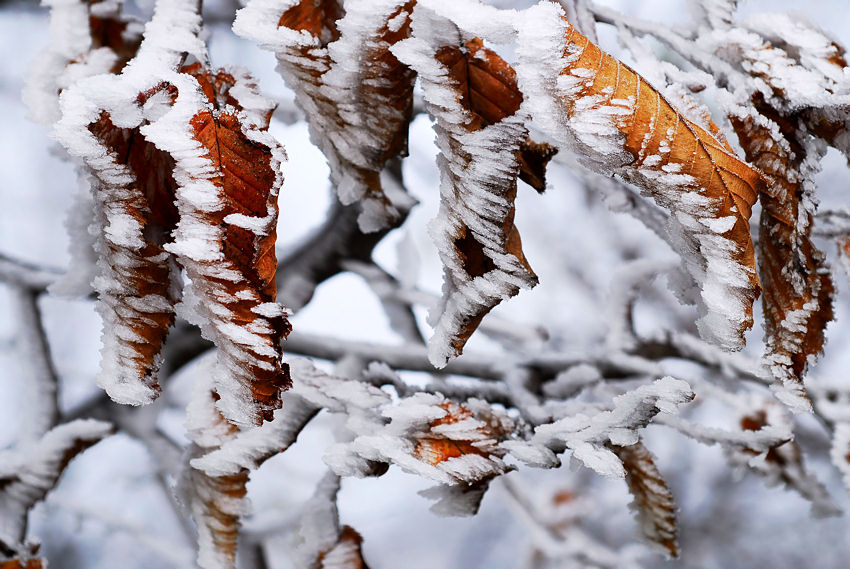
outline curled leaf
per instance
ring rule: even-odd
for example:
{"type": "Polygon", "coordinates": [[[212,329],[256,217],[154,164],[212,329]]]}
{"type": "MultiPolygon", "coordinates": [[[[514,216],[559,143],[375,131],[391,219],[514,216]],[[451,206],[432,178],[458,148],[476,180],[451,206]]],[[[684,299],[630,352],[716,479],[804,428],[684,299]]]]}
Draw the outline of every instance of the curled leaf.
{"type": "Polygon", "coordinates": [[[415,201],[405,193],[382,185],[380,174],[389,160],[406,154],[408,125],[412,112],[414,74],[391,53],[390,46],[409,35],[413,0],[359,0],[347,2],[344,7],[338,0],[252,0],[237,16],[233,29],[240,35],[258,41],[276,55],[280,64],[278,69],[296,96],[296,102],[305,112],[310,128],[311,139],[322,150],[329,162],[331,177],[341,203],[346,205],[358,202],[361,208],[357,224],[362,232],[372,232],[397,225],[415,201]]]}
{"type": "Polygon", "coordinates": [[[834,289],[824,256],[814,244],[811,238],[813,212],[815,205],[813,194],[813,177],[818,169],[816,162],[819,157],[800,141],[797,121],[784,117],[772,108],[760,97],[756,97],[755,106],[762,114],[742,111],[729,117],[748,159],[762,170],[769,182],[760,195],[762,210],[759,233],[759,271],[762,285],[766,340],[766,363],[779,383],[778,396],[794,408],[807,411],[811,407],[802,384],[809,360],[820,354],[824,346],[826,325],[833,319],[832,300],[834,289]]]}
{"type": "MultiPolygon", "coordinates": [[[[435,21],[418,36],[399,45],[393,52],[419,72],[428,111],[436,120],[437,144],[439,149],[438,164],[442,173],[440,210],[430,229],[444,266],[444,286],[442,303],[434,314],[435,332],[429,343],[429,360],[439,368],[461,353],[466,342],[486,314],[500,302],[517,294],[521,288],[532,288],[538,281],[523,253],[519,232],[514,224],[515,201],[523,147],[527,148],[526,114],[520,109],[523,98],[517,87],[515,73],[506,62],[475,37],[458,46],[431,30],[449,25],[434,14],[435,21]]],[[[419,17],[428,17],[428,12],[423,10],[419,17]]]]}

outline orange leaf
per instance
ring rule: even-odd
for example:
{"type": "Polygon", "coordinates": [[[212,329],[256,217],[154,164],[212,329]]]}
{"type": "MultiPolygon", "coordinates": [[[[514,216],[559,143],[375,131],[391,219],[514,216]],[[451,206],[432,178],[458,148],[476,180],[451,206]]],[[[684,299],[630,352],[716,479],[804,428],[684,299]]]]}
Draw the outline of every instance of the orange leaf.
{"type": "Polygon", "coordinates": [[[414,75],[405,65],[401,65],[389,49],[392,45],[409,35],[413,0],[383,0],[379,3],[361,2],[350,3],[344,9],[340,1],[285,0],[276,7],[281,14],[272,28],[265,12],[252,4],[240,11],[234,26],[236,33],[260,41],[275,53],[280,64],[278,69],[296,96],[296,102],[305,112],[310,128],[311,139],[327,157],[331,172],[331,178],[341,203],[345,204],[361,203],[358,225],[362,232],[370,233],[398,225],[415,200],[397,188],[385,188],[379,178],[388,161],[406,154],[408,126],[412,113],[414,75]]]}
{"type": "Polygon", "coordinates": [[[762,181],[759,173],[737,158],[729,145],[712,135],[718,128],[711,123],[698,124],[681,113],[636,72],[603,51],[569,25],[560,10],[547,4],[532,8],[552,19],[530,17],[519,26],[520,85],[531,99],[532,114],[555,140],[578,153],[585,164],[604,175],[619,175],[672,212],[669,229],[686,269],[702,290],[697,300],[700,317],[697,323],[702,336],[729,348],[742,348],[744,331],[752,325],[752,304],[759,291],[753,244],[750,237],[748,220],[762,181]]]}
{"type": "MultiPolygon", "coordinates": [[[[465,49],[461,50],[453,46],[447,46],[438,51],[436,58],[449,69],[449,75],[459,86],[461,105],[476,117],[476,125],[469,127],[474,130],[497,123],[503,119],[516,113],[523,100],[523,96],[517,85],[516,72],[498,54],[484,47],[483,42],[477,37],[465,43],[465,49]]],[[[520,178],[539,192],[545,190],[545,171],[548,163],[558,150],[545,143],[536,143],[527,138],[520,147],[520,178]]]]}

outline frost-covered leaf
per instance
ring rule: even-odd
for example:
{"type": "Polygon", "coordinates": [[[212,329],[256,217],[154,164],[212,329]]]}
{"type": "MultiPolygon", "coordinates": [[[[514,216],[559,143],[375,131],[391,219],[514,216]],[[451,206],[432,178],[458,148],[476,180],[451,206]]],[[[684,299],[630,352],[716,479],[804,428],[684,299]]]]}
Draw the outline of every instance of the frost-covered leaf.
{"type": "Polygon", "coordinates": [[[504,413],[499,412],[483,401],[473,399],[461,404],[446,400],[442,395],[418,393],[383,411],[383,415],[389,420],[385,424],[361,422],[349,425],[358,435],[353,441],[332,446],[325,455],[325,462],[339,475],[363,476],[373,473],[373,462],[384,462],[397,465],[406,471],[434,480],[444,485],[468,487],[483,480],[488,480],[510,469],[500,458],[506,453],[498,444],[514,430],[514,424],[504,413]]]}
{"type": "Polygon", "coordinates": [[[762,182],[759,173],[737,158],[730,146],[715,134],[719,130],[712,124],[700,125],[685,117],[642,77],[594,45],[563,18],[563,11],[550,4],[539,4],[517,18],[519,63],[517,67],[520,88],[528,97],[530,111],[537,124],[559,144],[577,153],[585,164],[599,173],[619,176],[641,188],[643,192],[671,211],[669,230],[676,249],[700,291],[696,299],[699,312],[698,326],[703,337],[735,350],[743,346],[743,332],[752,325],[752,304],[759,290],[748,220],[762,182]]]}
{"type": "Polygon", "coordinates": [[[634,498],[631,506],[636,512],[643,535],[651,542],[659,546],[671,556],[678,557],[676,514],[676,507],[673,495],[657,468],[652,455],[640,439],[632,445],[622,446],[612,444],[609,447],[621,461],[625,470],[625,477],[630,491],[634,498]]]}
{"type": "Polygon", "coordinates": [[[112,433],[112,424],[91,419],[79,419],[54,427],[39,440],[29,445],[0,452],[0,545],[5,544],[11,548],[22,545],[29,510],[53,489],[65,468],[74,457],[112,433]]]}
{"type": "MultiPolygon", "coordinates": [[[[281,342],[290,329],[283,307],[275,303],[277,196],[283,180],[279,165],[286,158],[283,149],[267,131],[273,104],[259,95],[251,78],[243,71],[209,73],[197,65],[185,69],[200,85],[204,101],[192,101],[197,92],[190,92],[185,105],[194,107],[189,117],[174,117],[181,122],[171,123],[169,115],[149,127],[146,134],[177,157],[176,174],[181,180],[176,196],[180,219],[174,234],[174,243],[166,246],[183,266],[192,283],[193,307],[202,320],[202,331],[217,344],[220,364],[216,372],[217,404],[227,419],[241,424],[257,424],[272,418],[273,410],[281,406],[281,392],[291,385],[287,364],[282,363],[281,342]],[[191,138],[177,141],[167,128],[187,133],[191,138]],[[188,145],[194,154],[182,155],[188,145]]],[[[185,94],[180,89],[171,114],[186,112],[179,99],[185,94]]]]}
{"type": "Polygon", "coordinates": [[[149,401],[158,393],[149,368],[155,368],[163,336],[172,316],[175,295],[170,287],[172,253],[191,281],[183,306],[187,317],[202,326],[203,333],[218,345],[221,364],[215,374],[220,407],[231,422],[259,423],[280,406],[280,392],[290,384],[287,369],[281,361],[281,342],[289,328],[283,309],[274,302],[276,259],[274,249],[278,193],[282,180],[279,166],[286,153],[267,131],[273,104],[258,94],[255,83],[243,70],[207,72],[205,47],[199,38],[200,20],[196,4],[185,0],[160,0],[153,19],[148,23],[138,54],[119,75],[99,75],[79,82],[61,95],[63,117],[56,127],[57,138],[101,179],[105,187],[101,197],[103,269],[97,285],[105,299],[104,373],[99,378],[115,400],[139,405],[149,401]],[[189,54],[197,63],[182,67],[189,54]]]}
{"type": "MultiPolygon", "coordinates": [[[[790,441],[772,447],[765,452],[748,449],[727,448],[726,452],[730,463],[752,470],[764,478],[768,485],[783,484],[789,489],[798,492],[802,497],[811,502],[813,516],[820,517],[839,515],[842,511],[835,503],[824,485],[811,473],[806,469],[801,448],[796,441],[790,441]]],[[[774,424],[791,423],[783,407],[776,405],[767,405],[762,409],[741,418],[741,429],[755,431],[774,424]]]]}
{"type": "MultiPolygon", "coordinates": [[[[151,402],[159,393],[156,375],[163,341],[173,320],[174,305],[179,295],[173,263],[163,245],[170,239],[177,215],[174,200],[176,182],[173,175],[174,159],[144,136],[141,129],[158,110],[145,105],[150,97],[141,96],[142,85],[160,87],[163,77],[176,72],[183,55],[165,45],[164,35],[182,40],[197,39],[200,22],[194,8],[175,1],[162,3],[165,14],[150,21],[145,34],[152,37],[141,55],[118,75],[105,73],[80,79],[63,91],[60,100],[62,117],[55,127],[55,135],[71,155],[82,161],[82,170],[91,177],[95,221],[89,230],[96,233],[95,250],[98,255],[98,269],[93,285],[99,296],[98,309],[104,321],[102,360],[98,382],[116,401],[137,405],[151,402]],[[177,23],[163,20],[178,14],[177,23]]],[[[107,9],[111,4],[103,3],[96,6],[107,9]]]]}
{"type": "Polygon", "coordinates": [[[360,203],[359,228],[366,233],[397,225],[414,202],[406,193],[381,185],[380,174],[389,159],[407,154],[407,127],[412,114],[414,74],[389,51],[391,46],[410,34],[409,18],[414,2],[410,0],[358,0],[346,2],[345,8],[339,0],[252,0],[237,16],[234,26],[235,33],[259,42],[278,57],[278,70],[296,94],[296,102],[304,111],[310,125],[311,139],[324,153],[329,163],[332,180],[342,204],[360,203]]]}
{"type": "MultiPolygon", "coordinates": [[[[234,569],[241,517],[245,512],[247,505],[245,499],[249,470],[242,468],[230,473],[210,474],[188,465],[183,471],[178,489],[198,528],[198,565],[204,569],[234,569]]],[[[187,409],[187,434],[192,443],[189,447],[187,459],[191,462],[207,453],[232,440],[239,431],[224,418],[215,404],[217,397],[212,389],[211,370],[207,368],[206,373],[196,378],[192,400],[187,409]]]]}
{"type": "Polygon", "coordinates": [[[779,398],[796,410],[809,410],[810,406],[802,381],[810,360],[821,353],[825,342],[825,327],[833,318],[832,306],[833,286],[824,256],[811,240],[812,220],[815,206],[813,177],[818,170],[819,153],[801,137],[798,122],[783,116],[767,105],[761,97],[756,97],[754,103],[759,112],[741,108],[730,119],[748,159],[766,175],[768,181],[760,196],[762,208],[758,245],[760,279],[762,285],[766,340],[766,363],[779,384],[776,391],[779,398]]]}
{"type": "Polygon", "coordinates": [[[434,365],[441,367],[461,353],[466,342],[486,314],[502,300],[516,295],[521,288],[531,288],[538,282],[523,253],[519,233],[513,222],[520,160],[528,134],[524,124],[527,116],[521,108],[523,97],[517,88],[515,72],[477,38],[468,39],[463,45],[457,46],[458,32],[450,22],[422,8],[416,14],[414,29],[416,37],[398,45],[393,51],[419,74],[428,111],[436,120],[438,163],[441,171],[440,210],[430,229],[444,266],[443,300],[434,315],[435,332],[429,343],[429,358],[434,365]]]}
{"type": "Polygon", "coordinates": [[[318,560],[320,569],[369,569],[364,559],[361,546],[363,539],[359,533],[351,527],[346,525],[341,528],[339,539],[333,547],[319,556],[318,560]]]}

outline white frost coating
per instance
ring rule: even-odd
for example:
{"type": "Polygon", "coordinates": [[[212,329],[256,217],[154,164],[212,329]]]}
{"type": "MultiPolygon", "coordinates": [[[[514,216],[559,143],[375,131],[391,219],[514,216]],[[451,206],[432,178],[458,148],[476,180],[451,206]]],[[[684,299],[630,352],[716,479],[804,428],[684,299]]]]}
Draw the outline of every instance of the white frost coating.
{"type": "Polygon", "coordinates": [[[89,447],[112,433],[112,424],[91,419],[79,419],[54,427],[40,439],[26,446],[0,451],[0,542],[11,545],[23,542],[28,512],[36,502],[41,501],[56,484],[68,460],[77,453],[89,447]]]}
{"type": "Polygon", "coordinates": [[[457,33],[451,23],[425,8],[416,7],[413,28],[415,37],[396,44],[392,49],[397,57],[418,72],[427,109],[435,119],[436,144],[441,151],[436,160],[441,171],[440,210],[428,229],[444,266],[443,300],[430,315],[435,322],[435,331],[429,342],[429,359],[434,366],[441,367],[461,353],[463,345],[480,318],[501,301],[516,295],[521,288],[533,288],[538,280],[526,263],[508,250],[505,219],[512,215],[519,165],[517,152],[529,133],[524,125],[527,115],[523,108],[495,124],[470,131],[475,116],[461,105],[458,91],[446,68],[434,56],[444,46],[457,46],[457,33]],[[470,275],[456,243],[461,238],[478,246],[493,268],[481,275],[470,275]]]}
{"type": "MultiPolygon", "coordinates": [[[[747,314],[754,295],[749,278],[754,271],[733,259],[739,245],[699,222],[714,217],[719,204],[705,194],[692,177],[677,172],[675,167],[667,171],[656,169],[662,157],[646,155],[646,144],[636,158],[624,149],[625,135],[618,129],[618,119],[631,113],[638,96],[616,100],[602,94],[577,97],[585,85],[585,70],[570,68],[580,56],[584,48],[574,44],[567,50],[566,35],[570,28],[561,9],[553,4],[543,3],[522,12],[515,22],[518,33],[517,51],[519,62],[516,68],[520,87],[527,98],[527,107],[537,126],[561,146],[578,154],[581,161],[598,173],[618,176],[643,188],[644,194],[651,195],[658,203],[672,212],[667,227],[674,249],[678,252],[689,275],[702,288],[696,300],[699,316],[697,324],[702,336],[727,348],[740,349],[743,344],[741,331],[752,318],[747,314]]],[[[662,154],[669,152],[673,134],[668,132],[668,140],[659,149],[662,154]]],[[[654,132],[651,124],[646,131],[654,132]]]]}
{"type": "MultiPolygon", "coordinates": [[[[811,512],[814,517],[824,517],[840,515],[843,511],[835,503],[826,487],[805,467],[802,452],[796,442],[792,440],[754,456],[751,449],[742,449],[729,446],[725,447],[727,459],[734,466],[750,469],[764,478],[767,484],[771,486],[782,483],[789,489],[797,492],[811,503],[811,512]]],[[[774,426],[793,431],[793,421],[784,407],[776,404],[767,404],[754,414],[747,415],[750,420],[754,418],[765,425],[760,430],[774,426]]]]}
{"type": "Polygon", "coordinates": [[[746,21],[746,28],[733,28],[700,35],[697,41],[700,49],[716,54],[733,64],[739,65],[747,72],[758,79],[758,85],[776,108],[792,111],[803,108],[827,109],[845,107],[850,101],[850,69],[842,67],[834,61],[840,53],[834,42],[821,31],[804,20],[778,14],[761,14],[746,21]]]}
{"type": "Polygon", "coordinates": [[[277,69],[295,93],[296,103],[304,112],[309,123],[311,140],[320,148],[327,158],[340,202],[344,204],[361,203],[358,225],[363,232],[374,232],[396,223],[416,201],[404,192],[384,191],[378,177],[385,164],[394,141],[406,127],[410,117],[412,97],[406,99],[400,96],[408,88],[412,94],[413,76],[405,70],[393,81],[385,74],[393,72],[386,61],[389,45],[379,34],[384,26],[399,29],[404,25],[410,8],[405,0],[349,0],[345,5],[345,16],[337,22],[340,38],[326,46],[306,31],[297,31],[277,25],[283,13],[298,4],[298,0],[253,0],[237,13],[233,28],[237,35],[259,42],[263,48],[275,53],[279,63],[277,69]]]}
{"type": "Polygon", "coordinates": [[[628,446],[638,441],[637,429],[644,427],[660,412],[673,414],[679,406],[692,400],[694,395],[690,387],[686,382],[665,376],[649,385],[644,385],[613,398],[613,409],[600,411],[589,405],[586,413],[580,412],[536,428],[528,443],[507,442],[500,445],[517,458],[532,466],[552,467],[555,454],[569,448],[573,451],[573,458],[603,475],[611,477],[622,477],[626,474],[618,457],[604,446],[610,443],[621,446],[628,446]]]}
{"type": "MultiPolygon", "coordinates": [[[[191,466],[184,470],[178,485],[182,500],[190,511],[197,525],[198,537],[198,565],[204,569],[230,569],[234,567],[235,541],[240,516],[248,510],[250,503],[242,496],[247,478],[246,473],[240,469],[227,475],[211,474],[191,466]]],[[[227,422],[216,407],[213,395],[214,384],[212,371],[217,364],[213,353],[200,362],[187,412],[186,424],[188,437],[192,442],[188,451],[190,465],[199,457],[216,450],[221,445],[231,443],[238,434],[237,428],[227,422]]]]}

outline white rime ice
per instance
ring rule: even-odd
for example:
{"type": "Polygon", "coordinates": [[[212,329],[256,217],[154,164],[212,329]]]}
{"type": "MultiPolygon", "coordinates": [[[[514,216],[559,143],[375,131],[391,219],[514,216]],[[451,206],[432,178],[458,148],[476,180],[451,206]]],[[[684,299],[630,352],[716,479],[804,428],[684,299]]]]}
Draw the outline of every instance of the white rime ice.
{"type": "Polygon", "coordinates": [[[290,368],[294,386],[284,396],[283,409],[276,411],[273,421],[266,423],[259,427],[240,432],[234,438],[223,443],[221,447],[191,461],[192,466],[211,476],[235,474],[244,469],[253,470],[266,458],[287,448],[293,443],[303,427],[323,408],[330,412],[345,414],[353,424],[365,421],[374,421],[379,415],[377,409],[390,403],[389,395],[379,389],[361,382],[334,377],[319,370],[304,358],[291,358],[290,368]]]}
{"type": "Polygon", "coordinates": [[[473,114],[460,103],[460,88],[435,56],[442,47],[457,47],[460,32],[450,22],[426,8],[417,8],[414,17],[414,37],[396,45],[392,52],[418,72],[427,109],[435,121],[436,143],[440,151],[437,161],[441,174],[439,213],[428,228],[444,266],[443,294],[440,304],[433,309],[431,317],[436,329],[429,343],[429,359],[434,366],[442,367],[461,352],[466,339],[486,313],[500,302],[516,295],[521,288],[531,288],[537,284],[537,278],[523,258],[508,250],[509,232],[505,219],[512,219],[519,165],[518,152],[528,133],[524,124],[527,117],[523,107],[496,123],[476,130],[471,127],[475,119],[473,114]],[[482,274],[469,274],[465,256],[458,246],[459,239],[476,244],[493,267],[482,274]]]}
{"type": "Polygon", "coordinates": [[[415,202],[411,196],[389,185],[382,186],[379,175],[387,160],[395,153],[406,154],[406,133],[412,110],[412,91],[414,75],[405,69],[391,64],[387,34],[398,32],[409,18],[412,2],[405,0],[350,0],[345,3],[345,16],[336,23],[340,37],[335,41],[278,25],[282,15],[299,4],[300,0],[253,0],[238,12],[233,27],[236,34],[255,41],[276,55],[279,63],[277,69],[292,90],[309,123],[311,140],[321,149],[329,163],[332,181],[342,204],[360,203],[359,226],[362,232],[374,232],[397,223],[415,202]]]}

